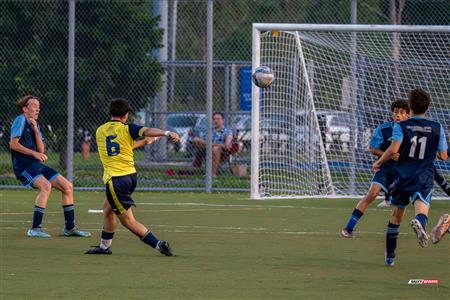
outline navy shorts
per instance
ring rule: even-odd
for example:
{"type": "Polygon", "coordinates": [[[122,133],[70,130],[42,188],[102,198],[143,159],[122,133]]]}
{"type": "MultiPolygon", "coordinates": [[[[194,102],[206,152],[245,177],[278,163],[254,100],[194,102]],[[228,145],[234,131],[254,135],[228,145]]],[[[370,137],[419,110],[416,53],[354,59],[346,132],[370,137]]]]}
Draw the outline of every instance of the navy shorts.
{"type": "Polygon", "coordinates": [[[377,171],[374,175],[372,179],[372,184],[374,184],[379,185],[386,194],[389,192],[390,187],[394,181],[395,171],[393,170],[381,168],[378,172],[377,171]]]}
{"type": "Polygon", "coordinates": [[[106,196],[109,203],[115,214],[119,215],[121,214],[125,214],[130,207],[135,205],[134,201],[131,196],[135,189],[137,184],[137,173],[127,175],[123,176],[113,177],[107,182],[106,187],[106,196]]]}
{"type": "Polygon", "coordinates": [[[16,178],[22,182],[22,184],[28,187],[32,187],[34,183],[39,177],[44,176],[49,182],[53,181],[56,177],[60,175],[57,171],[41,163],[34,163],[27,166],[15,172],[16,178]]]}
{"type": "Polygon", "coordinates": [[[390,201],[392,205],[402,208],[406,207],[410,203],[414,204],[415,200],[420,200],[428,206],[430,206],[431,196],[433,188],[429,188],[418,191],[404,191],[397,189],[394,187],[391,191],[390,197],[390,201]]]}

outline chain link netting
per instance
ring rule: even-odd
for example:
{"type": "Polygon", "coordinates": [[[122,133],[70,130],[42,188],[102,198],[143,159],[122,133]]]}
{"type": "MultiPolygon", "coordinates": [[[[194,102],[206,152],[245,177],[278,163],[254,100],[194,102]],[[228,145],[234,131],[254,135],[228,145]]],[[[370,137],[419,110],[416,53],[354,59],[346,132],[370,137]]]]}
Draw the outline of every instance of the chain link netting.
{"type": "MultiPolygon", "coordinates": [[[[205,153],[200,140],[205,140],[206,126],[206,0],[167,0],[167,43],[162,30],[158,28],[159,17],[155,15],[154,2],[150,0],[76,0],[75,64],[74,183],[77,188],[102,188],[102,168],[96,148],[95,133],[97,126],[108,120],[107,103],[114,97],[128,98],[134,107],[131,121],[142,125],[166,128],[178,132],[181,137],[180,143],[175,144],[163,139],[136,151],[135,155],[139,176],[139,187],[146,189],[205,189],[205,153]]],[[[49,159],[47,163],[64,174],[66,169],[67,109],[68,1],[58,0],[34,1],[4,1],[0,2],[0,115],[0,186],[19,186],[12,169],[9,148],[9,135],[11,124],[17,114],[14,102],[23,95],[34,94],[42,98],[42,108],[39,123],[45,137],[49,159]]],[[[250,186],[251,128],[250,107],[251,23],[351,23],[351,0],[328,1],[322,0],[254,0],[250,1],[214,0],[214,26],[213,109],[223,114],[224,126],[231,131],[232,141],[230,149],[221,153],[213,183],[213,189],[248,190],[250,186]]],[[[363,24],[409,24],[450,25],[450,6],[446,0],[414,1],[365,0],[358,2],[357,22],[363,24]]]]}

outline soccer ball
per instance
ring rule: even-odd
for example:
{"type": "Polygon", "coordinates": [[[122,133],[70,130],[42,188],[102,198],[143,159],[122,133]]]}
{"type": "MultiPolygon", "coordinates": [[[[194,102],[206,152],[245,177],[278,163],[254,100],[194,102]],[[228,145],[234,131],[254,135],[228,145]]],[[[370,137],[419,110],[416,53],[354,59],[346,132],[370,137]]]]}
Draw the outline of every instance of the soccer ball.
{"type": "Polygon", "coordinates": [[[252,75],[252,79],[254,84],[259,87],[262,88],[266,88],[268,87],[272,84],[274,77],[273,71],[268,67],[266,66],[261,66],[256,68],[254,73],[252,75]]]}

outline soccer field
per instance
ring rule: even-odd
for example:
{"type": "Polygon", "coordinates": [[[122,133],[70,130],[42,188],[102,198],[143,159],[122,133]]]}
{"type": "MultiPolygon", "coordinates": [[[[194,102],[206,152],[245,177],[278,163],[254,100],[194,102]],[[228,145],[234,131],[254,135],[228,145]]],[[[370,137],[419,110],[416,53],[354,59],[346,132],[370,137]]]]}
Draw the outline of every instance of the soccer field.
{"type": "MultiPolygon", "coordinates": [[[[164,257],[141,242],[137,238],[120,226],[113,243],[111,256],[89,256],[82,254],[89,246],[97,244],[102,224],[102,214],[88,213],[88,209],[100,209],[103,196],[102,192],[76,192],[77,221],[81,228],[92,230],[92,238],[68,238],[61,236],[64,221],[58,193],[52,194],[44,219],[44,225],[53,236],[49,239],[32,239],[26,237],[26,230],[30,225],[35,191],[0,190],[1,262],[0,270],[1,299],[268,299],[425,299],[449,299],[449,236],[439,244],[425,249],[420,248],[407,222],[401,227],[396,265],[393,269],[384,266],[384,233],[390,210],[370,209],[358,225],[358,238],[351,240],[339,238],[338,234],[357,200],[339,200],[335,199],[251,201],[246,194],[156,193],[136,193],[134,197],[138,205],[135,211],[136,218],[149,226],[157,236],[171,242],[176,257],[164,257]],[[423,286],[407,285],[409,279],[440,279],[439,285],[423,286]]],[[[434,201],[430,214],[429,230],[440,214],[449,211],[449,201],[434,201]]],[[[406,220],[414,216],[410,207],[406,220]]]]}

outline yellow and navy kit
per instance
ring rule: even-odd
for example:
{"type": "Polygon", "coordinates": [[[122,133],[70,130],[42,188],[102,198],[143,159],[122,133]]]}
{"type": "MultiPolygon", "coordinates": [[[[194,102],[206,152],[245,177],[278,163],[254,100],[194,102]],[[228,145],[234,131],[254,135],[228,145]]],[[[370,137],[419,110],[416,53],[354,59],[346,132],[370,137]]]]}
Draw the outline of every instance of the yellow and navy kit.
{"type": "Polygon", "coordinates": [[[135,124],[126,124],[119,121],[111,120],[97,128],[96,139],[98,146],[99,155],[104,168],[103,180],[105,184],[113,177],[122,176],[135,173],[136,171],[134,164],[133,148],[136,139],[142,136],[146,128],[135,124]]]}
{"type": "Polygon", "coordinates": [[[133,148],[136,139],[142,136],[146,128],[133,124],[126,124],[119,121],[112,120],[102,125],[97,129],[96,136],[98,147],[98,152],[104,168],[103,180],[106,186],[106,197],[111,207],[116,214],[125,214],[130,207],[135,205],[131,195],[136,187],[137,181],[137,176],[134,164],[133,148]]]}

